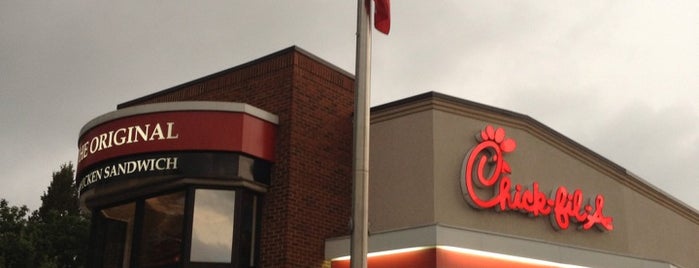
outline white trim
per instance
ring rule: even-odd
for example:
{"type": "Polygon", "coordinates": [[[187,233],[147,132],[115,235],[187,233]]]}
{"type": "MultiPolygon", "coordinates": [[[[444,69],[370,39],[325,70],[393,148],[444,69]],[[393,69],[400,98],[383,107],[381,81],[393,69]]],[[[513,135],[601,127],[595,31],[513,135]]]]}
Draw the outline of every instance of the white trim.
{"type": "MultiPolygon", "coordinates": [[[[633,267],[656,268],[668,268],[677,267],[665,262],[638,258],[610,253],[549,243],[544,241],[538,241],[521,238],[452,227],[437,224],[372,234],[369,237],[369,253],[407,248],[424,247],[452,247],[502,254],[570,265],[594,267],[633,267]]],[[[349,255],[349,238],[345,237],[326,239],[325,246],[325,259],[337,259],[349,255]]]]}
{"type": "Polygon", "coordinates": [[[84,125],[80,131],[79,136],[82,136],[86,132],[100,124],[121,118],[130,116],[160,112],[183,111],[210,111],[239,112],[246,113],[274,124],[278,124],[278,116],[248,104],[243,103],[227,102],[199,101],[181,101],[179,102],[172,102],[149,104],[134,106],[118,110],[104,114],[93,119],[84,125]]]}

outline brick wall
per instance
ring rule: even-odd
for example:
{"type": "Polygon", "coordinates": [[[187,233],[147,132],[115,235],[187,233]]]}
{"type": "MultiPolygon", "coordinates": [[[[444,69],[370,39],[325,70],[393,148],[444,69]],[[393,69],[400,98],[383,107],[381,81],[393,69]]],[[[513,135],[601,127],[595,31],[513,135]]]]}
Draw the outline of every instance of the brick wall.
{"type": "Polygon", "coordinates": [[[279,116],[279,129],[276,147],[276,158],[269,190],[264,196],[261,236],[261,267],[320,267],[328,264],[324,262],[324,242],[326,238],[349,234],[348,226],[351,210],[351,192],[353,85],[353,77],[298,48],[291,47],[260,59],[169,89],[122,104],[119,108],[149,103],[191,100],[226,101],[247,103],[279,116]]]}

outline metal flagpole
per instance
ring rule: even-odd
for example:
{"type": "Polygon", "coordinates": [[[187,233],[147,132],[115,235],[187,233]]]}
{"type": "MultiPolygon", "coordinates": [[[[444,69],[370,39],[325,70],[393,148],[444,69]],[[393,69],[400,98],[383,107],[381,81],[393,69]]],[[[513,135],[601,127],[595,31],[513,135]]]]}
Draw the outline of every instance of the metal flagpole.
{"type": "Polygon", "coordinates": [[[369,114],[370,92],[371,32],[371,26],[369,14],[370,6],[367,2],[373,0],[358,0],[357,14],[357,35],[355,73],[355,96],[354,129],[353,188],[352,231],[351,241],[350,264],[351,268],[367,268],[368,241],[368,192],[369,170],[369,114]]]}

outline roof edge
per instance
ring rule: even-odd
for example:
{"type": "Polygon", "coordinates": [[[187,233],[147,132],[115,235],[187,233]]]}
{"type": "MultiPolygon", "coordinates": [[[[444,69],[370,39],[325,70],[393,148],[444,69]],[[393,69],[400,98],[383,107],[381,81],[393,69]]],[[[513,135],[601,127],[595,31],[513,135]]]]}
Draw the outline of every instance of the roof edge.
{"type": "Polygon", "coordinates": [[[554,146],[563,146],[573,150],[585,160],[591,159],[598,160],[592,165],[613,172],[610,176],[622,184],[641,194],[663,206],[664,206],[695,223],[699,224],[699,211],[662,190],[605,157],[527,115],[483,104],[436,92],[431,91],[377,106],[371,109],[372,123],[376,120],[383,121],[398,116],[428,109],[453,110],[459,107],[467,108],[495,115],[494,117],[500,117],[513,124],[529,129],[534,132],[538,132],[541,137],[549,139],[555,142],[554,146]]]}
{"type": "Polygon", "coordinates": [[[267,60],[287,54],[296,52],[312,59],[344,75],[353,79],[354,75],[347,71],[301,48],[295,45],[283,49],[272,53],[262,57],[251,60],[245,63],[216,72],[172,87],[168,88],[131,100],[118,104],[116,109],[121,109],[138,104],[144,101],[160,96],[165,95],[198,83],[209,80],[215,77],[223,75],[227,73],[246,68],[267,60]]]}

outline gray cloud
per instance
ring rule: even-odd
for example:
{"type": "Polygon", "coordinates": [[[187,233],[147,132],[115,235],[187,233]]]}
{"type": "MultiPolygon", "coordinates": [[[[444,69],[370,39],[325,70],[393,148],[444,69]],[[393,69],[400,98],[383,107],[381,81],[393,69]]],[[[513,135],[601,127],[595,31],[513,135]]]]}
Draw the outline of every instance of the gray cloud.
{"type": "MultiPolygon", "coordinates": [[[[696,189],[697,171],[690,166],[697,160],[699,106],[693,101],[698,99],[699,35],[695,28],[699,8],[692,0],[657,3],[653,1],[564,1],[554,2],[522,1],[394,1],[391,36],[374,35],[373,82],[372,103],[376,105],[431,90],[527,114],[609,158],[696,207],[699,202],[687,189],[696,189]]],[[[74,161],[77,132],[86,121],[114,109],[116,104],[246,62],[295,44],[348,71],[354,72],[356,5],[353,1],[208,1],[195,4],[133,1],[103,2],[75,1],[0,1],[0,121],[0,146],[5,149],[0,160],[0,169],[5,170],[0,197],[37,209],[40,195],[47,188],[51,173],[63,162],[74,161]]]]}
{"type": "Polygon", "coordinates": [[[678,198],[690,204],[699,204],[699,198],[694,191],[699,188],[699,172],[696,168],[696,163],[699,158],[699,124],[699,114],[695,113],[691,107],[682,104],[659,109],[654,109],[644,104],[632,103],[622,109],[619,113],[610,115],[608,120],[602,123],[592,136],[590,142],[594,150],[605,154],[631,171],[664,190],[674,194],[678,198]]]}

